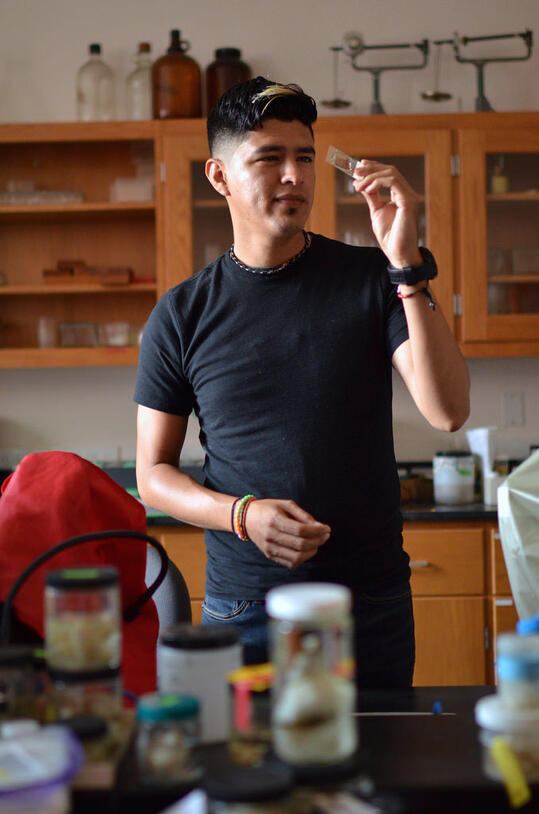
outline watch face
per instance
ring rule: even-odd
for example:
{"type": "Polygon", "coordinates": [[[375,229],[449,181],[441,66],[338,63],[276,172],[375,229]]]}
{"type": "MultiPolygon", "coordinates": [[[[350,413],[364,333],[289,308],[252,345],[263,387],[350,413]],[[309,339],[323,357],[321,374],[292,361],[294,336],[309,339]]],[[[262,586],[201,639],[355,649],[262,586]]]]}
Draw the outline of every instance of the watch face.
{"type": "Polygon", "coordinates": [[[424,280],[434,279],[438,273],[436,263],[433,256],[429,250],[423,247],[418,247],[425,262],[421,266],[397,269],[388,265],[388,270],[390,281],[394,284],[405,284],[412,285],[424,280]]]}

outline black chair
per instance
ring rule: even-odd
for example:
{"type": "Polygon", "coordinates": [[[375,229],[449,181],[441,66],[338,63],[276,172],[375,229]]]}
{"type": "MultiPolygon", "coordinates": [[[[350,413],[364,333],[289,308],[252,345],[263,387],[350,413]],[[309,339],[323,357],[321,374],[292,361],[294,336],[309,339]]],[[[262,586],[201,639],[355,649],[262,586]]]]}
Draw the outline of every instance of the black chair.
{"type": "MultiPolygon", "coordinates": [[[[181,573],[175,564],[169,559],[167,573],[163,582],[155,592],[153,597],[158,613],[160,630],[176,623],[192,621],[190,597],[186,583],[181,573]]],[[[159,553],[155,548],[147,546],[147,558],[145,579],[146,585],[150,585],[155,579],[160,571],[161,563],[159,553]]]]}

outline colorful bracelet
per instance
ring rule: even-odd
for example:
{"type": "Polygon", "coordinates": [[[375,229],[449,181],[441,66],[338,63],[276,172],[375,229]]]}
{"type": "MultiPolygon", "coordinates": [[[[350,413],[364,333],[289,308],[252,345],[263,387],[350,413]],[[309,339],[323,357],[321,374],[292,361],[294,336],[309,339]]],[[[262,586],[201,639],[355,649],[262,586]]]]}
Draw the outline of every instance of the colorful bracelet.
{"type": "Polygon", "coordinates": [[[412,297],[416,294],[420,293],[424,295],[428,301],[429,306],[432,310],[436,310],[436,303],[432,296],[430,291],[428,285],[408,294],[402,294],[400,291],[400,286],[398,286],[397,291],[397,295],[401,300],[406,299],[412,297]]]}
{"type": "Polygon", "coordinates": [[[246,531],[245,524],[246,513],[249,505],[256,499],[254,495],[248,494],[241,498],[238,498],[234,503],[232,507],[232,529],[236,536],[243,541],[248,541],[249,537],[246,531]]]}

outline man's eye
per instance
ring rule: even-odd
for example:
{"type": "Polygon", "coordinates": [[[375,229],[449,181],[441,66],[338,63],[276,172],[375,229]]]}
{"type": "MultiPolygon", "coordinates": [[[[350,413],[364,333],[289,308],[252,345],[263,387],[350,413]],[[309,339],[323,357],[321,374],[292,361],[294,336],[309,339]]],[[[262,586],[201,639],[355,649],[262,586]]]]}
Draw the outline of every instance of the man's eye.
{"type": "Polygon", "coordinates": [[[264,155],[266,156],[262,156],[260,160],[263,161],[274,161],[278,159],[277,155],[264,155]]]}
{"type": "Polygon", "coordinates": [[[300,161],[307,163],[313,163],[313,157],[310,155],[300,156],[300,161]]]}

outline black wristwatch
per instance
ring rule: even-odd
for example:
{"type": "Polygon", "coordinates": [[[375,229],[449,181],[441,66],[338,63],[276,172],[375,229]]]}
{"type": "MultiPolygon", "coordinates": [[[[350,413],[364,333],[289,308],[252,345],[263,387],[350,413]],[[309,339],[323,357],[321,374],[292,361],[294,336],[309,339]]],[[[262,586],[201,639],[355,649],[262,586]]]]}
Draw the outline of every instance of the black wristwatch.
{"type": "Polygon", "coordinates": [[[387,268],[391,283],[396,285],[400,284],[413,285],[423,280],[427,280],[434,279],[438,273],[436,262],[431,252],[427,249],[423,247],[418,247],[423,259],[423,263],[419,266],[413,267],[396,268],[389,264],[387,268]]]}

